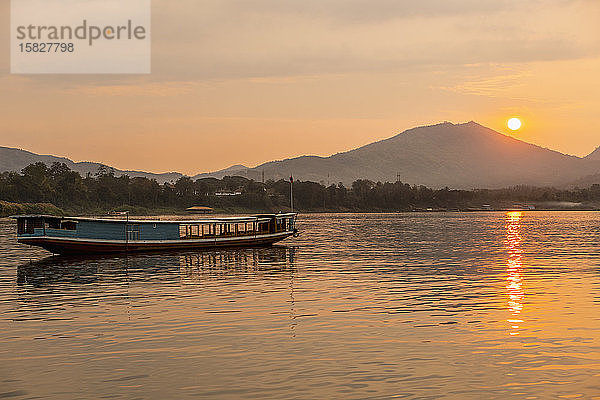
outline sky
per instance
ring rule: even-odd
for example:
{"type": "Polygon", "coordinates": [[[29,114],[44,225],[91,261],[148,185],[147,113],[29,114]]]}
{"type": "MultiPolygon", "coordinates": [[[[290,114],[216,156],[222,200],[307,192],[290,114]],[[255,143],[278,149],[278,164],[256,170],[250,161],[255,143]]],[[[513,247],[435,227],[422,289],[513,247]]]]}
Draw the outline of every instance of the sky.
{"type": "Polygon", "coordinates": [[[520,139],[569,154],[584,156],[600,145],[600,5],[599,0],[217,0],[152,0],[152,74],[144,75],[10,75],[9,52],[10,1],[0,1],[0,69],[0,146],[16,147],[43,154],[65,156],[77,161],[97,161],[122,169],[193,174],[221,169],[236,164],[255,166],[267,161],[306,155],[326,156],[387,138],[413,127],[448,121],[455,123],[474,121],[520,139]],[[515,133],[509,131],[505,122],[514,116],[522,118],[523,127],[515,133]]]}

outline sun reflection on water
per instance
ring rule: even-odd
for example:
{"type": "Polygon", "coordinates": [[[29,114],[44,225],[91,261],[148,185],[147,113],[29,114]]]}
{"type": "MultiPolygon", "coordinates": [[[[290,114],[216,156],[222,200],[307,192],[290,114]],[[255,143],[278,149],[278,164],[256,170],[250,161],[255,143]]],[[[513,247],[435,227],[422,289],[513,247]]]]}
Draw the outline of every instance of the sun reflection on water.
{"type": "Polygon", "coordinates": [[[519,328],[523,321],[520,317],[523,307],[524,297],[522,271],[521,226],[522,212],[508,212],[505,228],[506,230],[506,239],[505,243],[508,251],[507,270],[507,282],[506,286],[508,298],[508,308],[511,316],[507,321],[510,325],[510,330],[509,334],[513,336],[519,335],[519,328]]]}

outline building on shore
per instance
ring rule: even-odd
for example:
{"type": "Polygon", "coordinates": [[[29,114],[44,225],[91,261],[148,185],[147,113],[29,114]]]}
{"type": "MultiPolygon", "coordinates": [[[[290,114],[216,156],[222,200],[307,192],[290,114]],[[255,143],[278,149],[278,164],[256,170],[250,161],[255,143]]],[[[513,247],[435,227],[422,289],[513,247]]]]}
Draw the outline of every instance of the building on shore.
{"type": "Polygon", "coordinates": [[[193,206],[188,208],[185,210],[189,213],[198,214],[209,214],[213,212],[214,211],[213,208],[205,206],[193,206]]]}

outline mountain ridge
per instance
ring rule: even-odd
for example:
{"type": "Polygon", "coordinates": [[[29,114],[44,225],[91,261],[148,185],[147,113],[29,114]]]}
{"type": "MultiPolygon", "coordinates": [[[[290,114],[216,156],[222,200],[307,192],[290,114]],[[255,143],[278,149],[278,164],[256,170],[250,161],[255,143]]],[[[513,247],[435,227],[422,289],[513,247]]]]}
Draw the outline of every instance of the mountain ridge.
{"type": "Polygon", "coordinates": [[[116,175],[128,175],[131,177],[146,177],[150,179],[155,179],[160,183],[162,183],[177,179],[183,175],[175,172],[163,173],[153,173],[141,171],[127,170],[121,170],[101,163],[85,161],[79,162],[75,162],[68,158],[59,156],[38,154],[23,149],[0,146],[0,172],[19,172],[28,165],[37,162],[43,162],[49,166],[54,162],[64,163],[71,169],[78,172],[84,177],[89,173],[94,175],[101,166],[109,167],[114,170],[116,175]]]}
{"type": "Polygon", "coordinates": [[[593,160],[600,160],[600,146],[599,146],[592,152],[586,156],[585,155],[584,159],[593,160]]]}
{"type": "Polygon", "coordinates": [[[544,186],[568,185],[571,181],[600,171],[600,163],[565,154],[508,136],[471,121],[463,124],[443,123],[412,128],[392,137],[368,144],[359,148],[325,157],[305,156],[269,162],[246,171],[246,175],[256,177],[259,171],[264,171],[267,178],[276,179],[286,179],[291,174],[302,180],[322,181],[326,183],[342,182],[348,184],[357,179],[369,179],[375,181],[394,181],[398,175],[400,180],[412,184],[420,184],[436,188],[447,186],[454,188],[470,189],[475,187],[486,188],[495,188],[522,184],[544,186]]]}
{"type": "MultiPolygon", "coordinates": [[[[384,139],[347,151],[337,153],[327,157],[308,155],[267,162],[252,168],[237,164],[222,170],[193,175],[193,179],[210,177],[221,178],[227,175],[238,175],[257,180],[266,179],[288,179],[292,174],[296,180],[314,181],[328,184],[340,182],[347,185],[358,179],[368,179],[374,181],[394,181],[398,179],[409,184],[425,185],[434,188],[447,187],[461,189],[505,187],[519,185],[546,186],[567,186],[574,182],[582,182],[600,176],[600,148],[582,158],[565,154],[511,137],[471,121],[466,123],[456,124],[448,122],[411,128],[389,138],[384,139]]],[[[102,164],[85,162],[77,163],[63,157],[38,155],[22,150],[0,147],[0,171],[10,170],[4,161],[8,150],[18,151],[22,158],[19,163],[11,162],[23,168],[26,161],[31,161],[37,158],[44,162],[55,160],[66,163],[69,167],[81,173],[95,173],[102,164]]],[[[162,183],[177,179],[185,175],[178,173],[154,174],[141,171],[126,171],[115,169],[116,175],[144,176],[162,183]]]]}

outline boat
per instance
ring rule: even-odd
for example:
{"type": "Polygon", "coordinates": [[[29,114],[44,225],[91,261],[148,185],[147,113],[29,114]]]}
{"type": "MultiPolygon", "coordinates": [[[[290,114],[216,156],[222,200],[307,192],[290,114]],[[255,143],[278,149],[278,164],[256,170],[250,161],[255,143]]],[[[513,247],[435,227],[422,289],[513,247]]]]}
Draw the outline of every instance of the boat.
{"type": "Polygon", "coordinates": [[[116,218],[68,217],[61,217],[46,215],[21,215],[10,217],[17,220],[17,239],[19,243],[41,247],[55,254],[90,254],[195,249],[226,247],[248,247],[270,245],[298,234],[296,227],[296,213],[280,213],[238,217],[211,218],[190,220],[129,219],[129,216],[116,218]]]}

